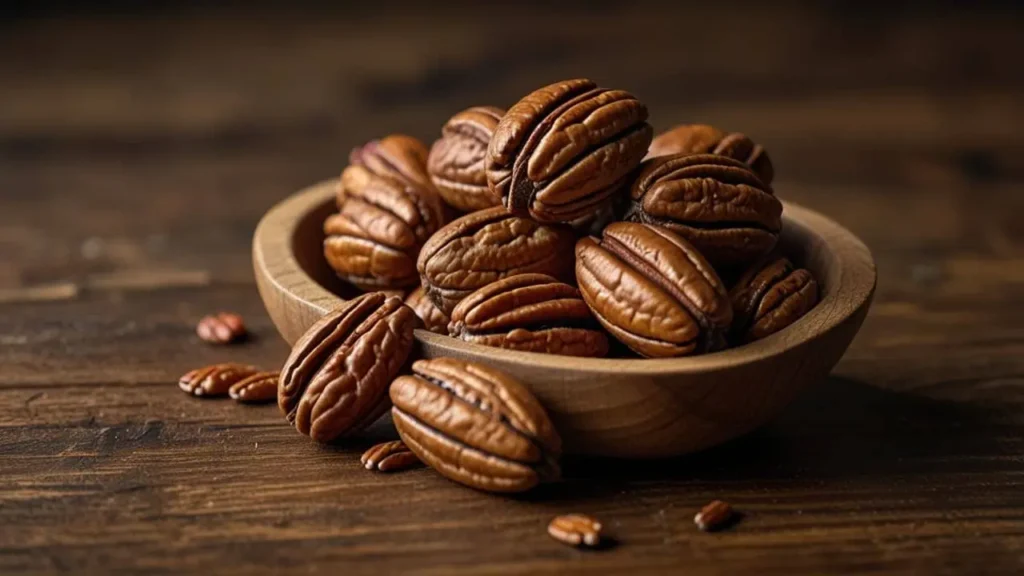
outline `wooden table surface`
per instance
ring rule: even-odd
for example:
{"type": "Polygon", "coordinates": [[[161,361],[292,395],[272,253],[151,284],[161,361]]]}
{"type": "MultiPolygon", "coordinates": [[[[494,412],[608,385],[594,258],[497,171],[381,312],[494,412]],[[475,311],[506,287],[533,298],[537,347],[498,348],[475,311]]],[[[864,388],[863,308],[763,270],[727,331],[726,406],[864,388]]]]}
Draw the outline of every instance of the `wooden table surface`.
{"type": "Polygon", "coordinates": [[[892,573],[947,574],[1024,573],[1024,72],[1024,15],[1009,3],[960,12],[951,4],[856,11],[853,4],[675,8],[633,3],[566,3],[542,17],[530,10],[366,5],[351,13],[236,5],[214,10],[160,3],[151,13],[111,16],[83,13],[3,18],[0,36],[0,573],[154,573],[588,573],[783,574],[892,573]],[[374,440],[394,434],[385,422],[356,443],[319,447],[289,428],[276,408],[192,399],[177,389],[176,378],[194,366],[231,359],[278,367],[288,352],[262,309],[252,277],[249,249],[253,226],[268,208],[299,187],[339,173],[353,144],[397,130],[431,140],[452,112],[481,102],[506,105],[542,83],[584,75],[632,91],[649,105],[656,128],[697,120],[747,132],[769,149],[777,167],[777,194],[831,215],[863,238],[878,259],[879,283],[875,304],[856,342],[828,380],[807,391],[776,421],[742,439],[691,457],[655,462],[568,460],[565,481],[520,498],[495,497],[460,487],[425,469],[383,476],[361,470],[357,455],[374,440]],[[608,526],[618,545],[595,553],[569,549],[548,538],[544,528],[553,515],[573,511],[594,514],[608,526]],[[247,345],[216,349],[198,342],[193,327],[201,315],[224,308],[244,314],[255,336],[247,345]],[[734,529],[711,535],[694,530],[692,514],[713,497],[729,500],[746,514],[734,529]]]}

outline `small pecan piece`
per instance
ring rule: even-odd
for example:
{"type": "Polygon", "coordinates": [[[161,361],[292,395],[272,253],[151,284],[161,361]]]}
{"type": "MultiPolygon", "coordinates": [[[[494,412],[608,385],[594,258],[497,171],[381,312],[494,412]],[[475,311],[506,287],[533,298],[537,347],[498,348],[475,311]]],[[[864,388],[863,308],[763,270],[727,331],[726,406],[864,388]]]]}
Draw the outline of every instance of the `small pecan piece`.
{"type": "Polygon", "coordinates": [[[816,281],[808,270],[795,268],[784,256],[765,260],[747,271],[733,288],[730,294],[735,314],[735,319],[732,331],[733,340],[738,343],[745,343],[760,339],[779,331],[793,323],[815,306],[818,300],[818,289],[816,281]]]}
{"type": "Polygon", "coordinates": [[[620,222],[607,226],[600,242],[593,238],[583,238],[576,245],[576,274],[582,296],[603,326],[614,336],[636,352],[647,357],[673,357],[714,350],[723,346],[732,317],[731,304],[723,284],[707,261],[683,238],[665,229],[641,224],[620,222]]]}
{"type": "Polygon", "coordinates": [[[648,151],[648,158],[679,154],[713,154],[725,156],[735,159],[749,166],[765,184],[771,184],[774,174],[773,166],[768,155],[762,147],[743,134],[726,132],[709,125],[695,124],[691,125],[680,125],[660,134],[653,139],[648,151]]]}
{"type": "Polygon", "coordinates": [[[367,470],[374,470],[382,472],[390,472],[403,470],[421,466],[422,463],[416,455],[406,447],[402,441],[391,441],[373,446],[362,455],[361,462],[367,470]]]}
{"type": "Polygon", "coordinates": [[[503,373],[492,368],[451,358],[415,361],[412,376],[401,376],[392,383],[390,393],[394,405],[392,412],[394,423],[404,443],[424,462],[451,480],[482,490],[496,492],[516,492],[528,490],[541,482],[559,477],[557,461],[561,451],[561,440],[539,402],[523,385],[503,373]]]}
{"type": "Polygon", "coordinates": [[[179,379],[179,387],[187,393],[200,397],[218,397],[228,395],[230,389],[234,384],[247,378],[260,371],[257,367],[234,363],[220,363],[189,371],[179,379]]]}
{"type": "Polygon", "coordinates": [[[449,330],[450,335],[469,342],[490,346],[517,350],[586,357],[602,357],[608,352],[608,341],[577,289],[545,274],[521,274],[502,279],[481,288],[460,302],[453,312],[449,330]]]}
{"type": "Polygon", "coordinates": [[[576,236],[568,226],[540,224],[530,219],[513,216],[500,206],[469,214],[449,223],[428,240],[421,251],[417,266],[426,295],[445,313],[450,315],[458,302],[480,287],[510,275],[533,272],[547,274],[563,281],[571,281],[573,274],[573,247],[576,236]]]}
{"type": "Polygon", "coordinates": [[[556,517],[548,524],[548,532],[551,537],[567,545],[576,546],[596,547],[600,544],[602,527],[601,523],[592,517],[580,514],[569,514],[556,517]]]}
{"type": "Polygon", "coordinates": [[[414,312],[397,297],[374,292],[362,295],[344,303],[313,325],[295,344],[281,372],[278,390],[278,404],[290,423],[300,432],[319,442],[327,442],[364,428],[373,422],[388,408],[387,386],[406,363],[413,347],[413,330],[421,324],[414,312]]]}
{"type": "Polygon", "coordinates": [[[422,321],[427,330],[440,334],[447,335],[450,318],[434,304],[432,300],[426,296],[426,293],[422,287],[418,287],[405,298],[405,304],[414,310],[416,314],[422,321]]]}
{"type": "Polygon", "coordinates": [[[374,141],[352,153],[353,163],[342,172],[337,197],[338,213],[329,216],[324,223],[324,253],[328,262],[340,277],[365,290],[384,288],[400,288],[417,284],[415,262],[421,246],[444,222],[444,205],[425,172],[426,148],[416,140],[402,136],[391,136],[378,142],[374,141]]]}
{"type": "Polygon", "coordinates": [[[267,371],[254,374],[232,385],[229,390],[229,397],[241,403],[262,403],[276,400],[279,372],[275,371],[267,371]]]}
{"type": "Polygon", "coordinates": [[[487,179],[492,189],[500,195],[505,206],[513,213],[543,222],[569,222],[595,211],[613,194],[620,191],[625,180],[646,154],[654,132],[647,121],[647,108],[628,92],[599,88],[591,80],[577,79],[552,84],[529,94],[508,110],[496,128],[487,154],[487,179]]]}
{"type": "Polygon", "coordinates": [[[197,325],[196,332],[201,339],[207,342],[217,344],[225,344],[242,339],[246,334],[246,328],[242,319],[237,313],[222,312],[215,315],[208,315],[202,318],[197,325]]]}
{"type": "Polygon", "coordinates": [[[663,226],[681,235],[691,242],[719,272],[744,269],[769,252],[776,244],[781,227],[782,204],[773,194],[772,189],[764,183],[743,163],[723,156],[701,154],[661,156],[645,162],[631,188],[632,203],[625,216],[625,220],[663,226]]]}
{"type": "Polygon", "coordinates": [[[442,129],[442,137],[433,144],[427,162],[428,172],[437,190],[445,201],[456,210],[467,213],[501,204],[501,199],[488,188],[485,170],[485,159],[489,143],[504,112],[499,107],[472,107],[453,116],[442,129]]]}
{"type": "Polygon", "coordinates": [[[694,516],[694,521],[698,528],[702,531],[708,532],[717,530],[727,526],[734,517],[734,512],[730,504],[720,500],[715,500],[708,504],[699,512],[694,516]]]}

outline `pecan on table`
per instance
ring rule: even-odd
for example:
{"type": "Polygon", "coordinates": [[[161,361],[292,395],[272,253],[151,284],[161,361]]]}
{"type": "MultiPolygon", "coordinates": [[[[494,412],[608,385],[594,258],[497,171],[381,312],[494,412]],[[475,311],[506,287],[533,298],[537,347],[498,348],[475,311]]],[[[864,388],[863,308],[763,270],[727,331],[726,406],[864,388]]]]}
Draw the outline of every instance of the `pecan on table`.
{"type": "Polygon", "coordinates": [[[433,303],[426,295],[426,293],[421,286],[412,291],[405,299],[405,304],[410,307],[423,322],[425,329],[435,333],[447,335],[450,318],[433,303]]]}
{"type": "Polygon", "coordinates": [[[781,227],[782,204],[773,194],[772,189],[761,181],[746,165],[736,160],[722,156],[701,154],[663,156],[646,160],[630,188],[631,204],[624,218],[628,221],[647,223],[665,227],[685,237],[721,273],[741,271],[768,253],[776,244],[781,227]]]}
{"type": "Polygon", "coordinates": [[[179,380],[179,387],[187,393],[199,397],[209,398],[227,396],[233,385],[261,371],[254,366],[235,363],[220,363],[193,370],[182,376],[179,380]]]}
{"type": "Polygon", "coordinates": [[[226,344],[240,340],[246,336],[247,332],[243,319],[240,315],[228,312],[219,312],[221,313],[204,316],[197,324],[196,333],[202,340],[214,344],[226,344]]]}
{"type": "Polygon", "coordinates": [[[608,340],[576,288],[543,274],[521,274],[502,279],[481,288],[460,302],[453,312],[449,330],[450,335],[472,343],[517,350],[585,357],[602,357],[608,353],[608,340]]]}
{"type": "Polygon", "coordinates": [[[494,492],[520,492],[531,488],[544,481],[556,479],[560,474],[557,462],[561,451],[561,440],[542,406],[524,385],[496,369],[450,358],[415,361],[412,368],[414,375],[398,377],[390,387],[393,421],[404,443],[424,462],[449,479],[482,490],[494,492]]]}
{"type": "Polygon", "coordinates": [[[228,393],[231,398],[239,403],[252,404],[270,402],[276,399],[279,376],[279,372],[272,371],[257,373],[237,382],[230,387],[228,393]]]}
{"type": "Polygon", "coordinates": [[[500,206],[469,214],[449,223],[428,240],[421,251],[417,266],[425,292],[441,311],[450,315],[458,302],[480,287],[510,275],[533,272],[547,274],[563,281],[573,281],[573,247],[576,236],[568,226],[541,224],[533,220],[512,215],[500,206]]]}
{"type": "Polygon", "coordinates": [[[818,285],[807,269],[798,269],[785,257],[769,258],[753,267],[744,274],[730,292],[735,317],[732,329],[732,339],[738,344],[757,340],[779,331],[795,322],[815,306],[818,300],[818,285]]]}
{"type": "Polygon", "coordinates": [[[344,303],[319,320],[296,342],[288,359],[282,369],[278,389],[278,403],[281,410],[298,431],[319,442],[327,442],[367,427],[388,409],[387,393],[388,384],[406,364],[413,347],[413,330],[421,324],[412,309],[402,303],[401,298],[375,292],[362,295],[344,303]]]}
{"type": "Polygon", "coordinates": [[[482,106],[467,109],[450,118],[442,129],[442,135],[431,148],[427,162],[428,173],[437,190],[447,204],[461,212],[467,213],[501,204],[501,198],[491,191],[487,183],[485,171],[485,158],[489,143],[500,120],[505,111],[496,107],[482,106]]]}
{"type": "Polygon", "coordinates": [[[725,287],[708,262],[682,237],[662,228],[634,223],[612,223],[604,230],[603,239],[583,238],[576,245],[576,271],[580,292],[596,317],[611,334],[634,351],[646,357],[674,357],[710,351],[723,347],[732,317],[732,309],[725,287]]]}
{"type": "Polygon", "coordinates": [[[730,133],[708,125],[694,124],[676,126],[656,136],[648,149],[648,158],[679,154],[712,154],[726,156],[737,160],[749,166],[765,184],[770,184],[774,176],[774,170],[770,159],[763,147],[755,143],[746,135],[734,132],[730,133]]]}
{"type": "Polygon", "coordinates": [[[390,136],[370,143],[352,152],[352,163],[342,172],[337,195],[338,213],[330,215],[324,223],[324,253],[328,262],[340,277],[364,290],[408,287],[417,284],[415,264],[421,246],[445,222],[445,206],[431,183],[425,169],[426,148],[417,140],[404,136],[390,136]]]}
{"type": "Polygon", "coordinates": [[[583,514],[565,514],[552,519],[548,526],[548,532],[551,537],[565,544],[572,546],[583,546],[592,548],[600,545],[601,541],[602,524],[594,518],[583,514]]]}
{"type": "Polygon", "coordinates": [[[646,106],[627,92],[600,88],[591,80],[575,79],[556,83],[534,91],[509,109],[496,128],[487,153],[487,177],[489,184],[511,212],[543,222],[570,222],[595,211],[611,196],[621,191],[626,180],[645,155],[653,135],[646,106]]]}

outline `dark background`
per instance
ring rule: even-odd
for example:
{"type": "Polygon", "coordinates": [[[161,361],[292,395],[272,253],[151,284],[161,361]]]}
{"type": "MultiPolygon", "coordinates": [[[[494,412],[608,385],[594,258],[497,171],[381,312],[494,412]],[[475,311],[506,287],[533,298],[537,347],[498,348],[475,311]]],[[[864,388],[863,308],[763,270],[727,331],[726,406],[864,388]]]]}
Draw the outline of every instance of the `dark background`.
{"type": "Polygon", "coordinates": [[[344,565],[349,572],[472,571],[548,573],[687,569],[688,573],[1021,573],[1024,545],[1024,232],[1024,10],[1018,2],[863,3],[859,2],[681,3],[633,2],[489,3],[362,3],[352,7],[290,2],[18,2],[0,10],[0,571],[313,572],[344,565]],[[704,122],[747,133],[766,147],[776,164],[776,194],[828,214],[864,238],[877,260],[880,285],[862,332],[830,379],[805,394],[775,422],[739,441],[692,457],[656,463],[567,462],[565,483],[526,499],[495,498],[460,488],[424,470],[391,477],[367,475],[356,462],[361,446],[318,448],[288,429],[274,407],[250,409],[187,398],[173,383],[194,366],[228,359],[278,365],[288,353],[262,309],[253,282],[249,252],[252,228],[267,208],[303,186],[340,173],[351,146],[398,130],[431,141],[448,115],[473,104],[508,105],[539,85],[579,75],[632,92],[649,105],[656,130],[683,122],[704,122]],[[590,555],[559,546],[543,535],[550,516],[571,509],[598,514],[616,535],[620,547],[590,555]],[[199,316],[223,308],[244,314],[255,339],[228,351],[201,346],[192,332],[199,316]],[[692,512],[714,497],[726,498],[748,513],[736,528],[711,538],[693,531],[692,512]]]}

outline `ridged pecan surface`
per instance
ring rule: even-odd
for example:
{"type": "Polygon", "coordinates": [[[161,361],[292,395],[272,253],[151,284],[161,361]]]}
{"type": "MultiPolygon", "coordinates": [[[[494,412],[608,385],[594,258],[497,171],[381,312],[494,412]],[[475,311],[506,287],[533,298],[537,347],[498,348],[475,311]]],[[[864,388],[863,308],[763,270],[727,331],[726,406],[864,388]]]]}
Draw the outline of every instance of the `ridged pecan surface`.
{"type": "Polygon", "coordinates": [[[818,301],[818,285],[809,270],[796,268],[787,258],[779,257],[766,260],[748,270],[730,292],[735,314],[735,319],[732,333],[735,343],[745,343],[760,339],[779,331],[793,323],[814,307],[818,301]]]}
{"type": "Polygon", "coordinates": [[[489,143],[500,120],[505,111],[495,107],[482,106],[469,108],[453,116],[442,129],[442,135],[431,148],[427,164],[429,174],[437,190],[446,202],[458,211],[467,213],[501,204],[501,199],[488,187],[485,171],[485,159],[489,143]]]}
{"type": "Polygon", "coordinates": [[[726,156],[747,164],[765,184],[770,184],[774,176],[774,170],[770,159],[763,147],[755,143],[744,134],[724,131],[709,125],[693,124],[677,126],[658,135],[653,140],[648,151],[648,158],[678,154],[699,154],[706,153],[726,156]]]}

